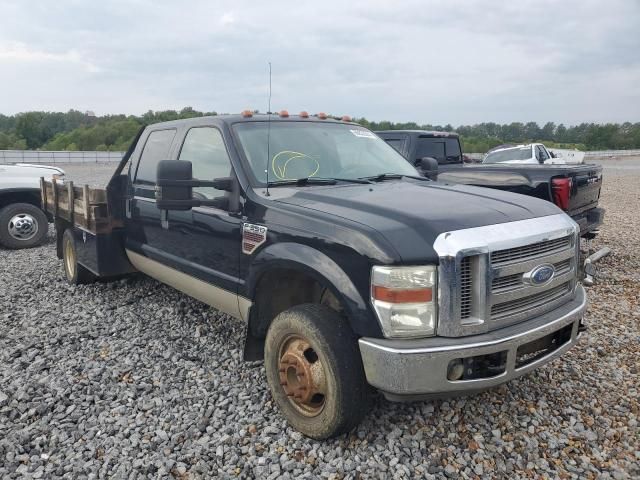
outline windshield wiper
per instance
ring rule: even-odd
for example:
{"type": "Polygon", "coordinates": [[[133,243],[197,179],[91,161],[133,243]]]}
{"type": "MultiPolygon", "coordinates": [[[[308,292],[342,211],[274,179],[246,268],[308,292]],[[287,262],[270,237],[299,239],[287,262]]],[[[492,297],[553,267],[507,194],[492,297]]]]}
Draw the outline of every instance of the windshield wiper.
{"type": "Polygon", "coordinates": [[[385,180],[394,179],[409,178],[424,181],[431,181],[428,178],[419,176],[399,174],[395,173],[384,173],[380,174],[366,177],[360,177],[363,179],[376,182],[380,182],[385,180]]]}
{"type": "Polygon", "coordinates": [[[383,174],[373,175],[374,176],[361,177],[362,179],[367,180],[378,182],[379,182],[390,179],[401,179],[404,175],[393,173],[381,173],[383,174]]]}
{"type": "Polygon", "coordinates": [[[344,178],[334,178],[334,180],[345,182],[361,184],[369,184],[373,183],[371,180],[363,178],[348,178],[350,179],[344,178]]]}
{"type": "Polygon", "coordinates": [[[296,179],[272,181],[268,182],[268,186],[281,186],[294,185],[298,186],[313,185],[333,185],[339,182],[344,182],[360,184],[368,184],[372,183],[371,180],[356,178],[357,179],[343,178],[312,177],[301,177],[303,178],[296,179]]]}
{"type": "Polygon", "coordinates": [[[298,186],[311,185],[333,185],[338,182],[334,179],[327,178],[307,177],[301,177],[303,178],[286,180],[271,181],[266,184],[269,186],[283,186],[294,185],[298,186]]]}

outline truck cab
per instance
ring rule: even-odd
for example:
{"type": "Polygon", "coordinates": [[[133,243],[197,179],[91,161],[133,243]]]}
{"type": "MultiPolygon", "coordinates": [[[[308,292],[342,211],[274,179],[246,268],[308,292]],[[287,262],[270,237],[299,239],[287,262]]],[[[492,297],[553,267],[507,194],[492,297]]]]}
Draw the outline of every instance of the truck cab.
{"type": "Polygon", "coordinates": [[[244,358],[263,361],[273,399],[288,422],[309,437],[321,439],[350,431],[365,415],[371,390],[376,388],[390,400],[409,400],[478,391],[508,381],[562,355],[577,342],[587,298],[578,280],[578,225],[554,205],[540,199],[464,185],[445,185],[425,179],[395,150],[370,131],[350,121],[330,119],[325,115],[255,115],[248,111],[240,115],[204,117],[146,126],[129,150],[105,190],[82,189],[72,185],[42,182],[45,208],[56,213],[58,249],[69,282],[77,283],[139,271],[247,323],[244,358]]]}

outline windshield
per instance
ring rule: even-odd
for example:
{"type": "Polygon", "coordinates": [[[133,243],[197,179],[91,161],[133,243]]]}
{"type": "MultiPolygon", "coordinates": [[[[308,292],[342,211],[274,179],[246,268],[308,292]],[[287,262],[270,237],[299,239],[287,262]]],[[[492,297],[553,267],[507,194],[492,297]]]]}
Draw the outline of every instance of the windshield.
{"type": "Polygon", "coordinates": [[[483,162],[484,164],[491,163],[499,163],[514,160],[527,160],[532,158],[532,154],[531,147],[517,147],[488,153],[483,162]]]}
{"type": "Polygon", "coordinates": [[[439,163],[456,162],[460,162],[461,158],[461,151],[458,138],[452,137],[447,138],[439,137],[420,137],[417,144],[416,151],[416,159],[420,159],[426,157],[434,157],[439,163]]]}
{"type": "Polygon", "coordinates": [[[250,122],[234,124],[234,128],[255,180],[263,185],[267,182],[266,167],[269,182],[293,180],[303,178],[332,178],[355,179],[389,173],[413,176],[420,175],[398,152],[369,130],[359,126],[335,123],[279,121],[270,123],[270,135],[269,158],[267,158],[267,122],[250,122]]]}

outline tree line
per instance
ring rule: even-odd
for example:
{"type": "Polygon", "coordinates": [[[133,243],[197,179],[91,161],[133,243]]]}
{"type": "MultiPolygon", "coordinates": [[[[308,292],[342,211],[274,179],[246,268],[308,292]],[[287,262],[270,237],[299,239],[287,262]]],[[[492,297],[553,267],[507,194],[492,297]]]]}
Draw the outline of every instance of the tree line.
{"type": "Polygon", "coordinates": [[[72,110],[65,113],[59,112],[29,112],[8,116],[0,114],[0,150],[10,149],[92,151],[125,151],[141,127],[152,123],[217,114],[216,112],[199,112],[190,107],[186,107],[181,110],[149,111],[141,116],[129,115],[108,115],[97,117],[93,114],[72,110]]]}
{"type": "MultiPolygon", "coordinates": [[[[181,110],[149,111],[142,115],[112,115],[98,116],[74,110],[66,112],[27,112],[9,116],[0,114],[0,149],[119,151],[125,151],[141,126],[157,122],[217,114],[216,112],[199,112],[188,106],[181,110]]],[[[500,124],[490,122],[455,127],[451,125],[421,125],[414,122],[396,123],[385,121],[375,122],[356,117],[355,121],[373,130],[414,129],[445,131],[454,131],[460,134],[465,152],[483,153],[497,145],[511,143],[543,142],[549,146],[559,148],[577,148],[581,150],[640,149],[640,123],[605,124],[583,123],[573,126],[548,122],[541,126],[537,122],[500,124]]]]}

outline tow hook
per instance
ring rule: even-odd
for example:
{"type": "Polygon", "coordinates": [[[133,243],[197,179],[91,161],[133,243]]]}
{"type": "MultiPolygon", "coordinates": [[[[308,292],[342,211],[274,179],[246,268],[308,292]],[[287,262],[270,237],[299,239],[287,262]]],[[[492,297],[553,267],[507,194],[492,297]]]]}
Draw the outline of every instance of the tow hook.
{"type": "Polygon", "coordinates": [[[583,266],[584,276],[582,283],[586,286],[592,286],[594,283],[594,277],[596,273],[595,263],[611,253],[611,249],[608,247],[604,247],[602,248],[585,259],[583,266]]]}
{"type": "Polygon", "coordinates": [[[578,333],[582,333],[586,332],[588,328],[586,324],[581,321],[578,327],[578,333]]]}

